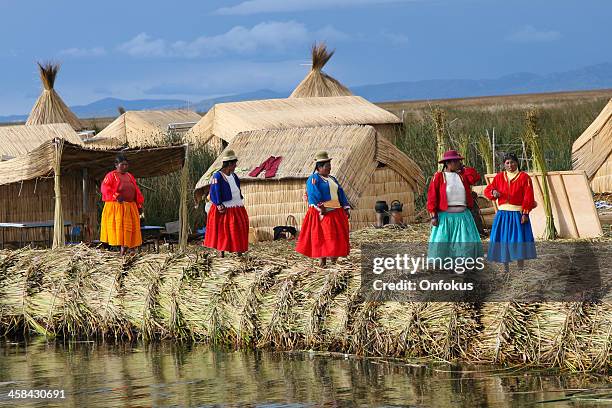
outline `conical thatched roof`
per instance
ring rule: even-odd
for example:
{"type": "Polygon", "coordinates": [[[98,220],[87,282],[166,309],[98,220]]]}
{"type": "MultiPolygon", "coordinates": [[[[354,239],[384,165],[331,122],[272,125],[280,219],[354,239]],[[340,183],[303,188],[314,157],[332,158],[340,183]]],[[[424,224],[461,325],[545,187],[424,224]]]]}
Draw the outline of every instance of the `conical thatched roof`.
{"type": "Polygon", "coordinates": [[[311,70],[308,74],[295,89],[289,97],[295,98],[346,96],[353,95],[350,90],[335,79],[322,71],[322,69],[332,56],[335,51],[329,51],[324,43],[312,45],[312,66],[311,70]]]}
{"type": "Polygon", "coordinates": [[[38,63],[42,84],[43,82],[43,90],[33,107],[31,112],[27,120],[26,125],[34,125],[58,123],[68,123],[76,130],[82,130],[83,126],[75,115],[63,101],[59,95],[54,89],[54,84],[59,68],[59,64],[49,63],[38,63]]]}
{"type": "Polygon", "coordinates": [[[579,170],[584,170],[594,192],[600,193],[612,191],[612,98],[593,122],[573,144],[572,151],[573,168],[579,170]]]}

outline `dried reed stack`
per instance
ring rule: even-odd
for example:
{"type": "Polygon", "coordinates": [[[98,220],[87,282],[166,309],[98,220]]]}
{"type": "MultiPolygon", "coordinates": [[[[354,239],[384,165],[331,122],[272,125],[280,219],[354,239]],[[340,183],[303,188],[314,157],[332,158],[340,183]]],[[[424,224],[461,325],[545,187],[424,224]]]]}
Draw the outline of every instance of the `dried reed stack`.
{"type": "Polygon", "coordinates": [[[550,240],[557,238],[552,211],[552,206],[547,177],[547,167],[543,153],[540,146],[540,142],[538,122],[538,112],[535,110],[531,110],[526,113],[526,129],[522,136],[524,142],[530,147],[532,154],[534,166],[534,171],[542,173],[542,194],[544,202],[544,210],[546,217],[546,224],[543,238],[550,240]]]}
{"type": "Polygon", "coordinates": [[[476,143],[476,147],[478,152],[482,158],[485,164],[487,174],[491,174],[495,173],[495,164],[492,155],[492,147],[490,138],[487,134],[481,133],[477,139],[476,143]]]}
{"type": "Polygon", "coordinates": [[[54,63],[38,63],[43,89],[42,93],[36,101],[26,122],[26,125],[33,125],[59,123],[68,123],[76,130],[82,130],[84,127],[75,115],[63,101],[54,88],[55,80],[61,65],[54,63]]]}
{"type": "Polygon", "coordinates": [[[443,303],[380,302],[364,299],[360,290],[361,256],[358,243],[387,241],[388,237],[402,241],[426,237],[427,226],[419,229],[397,231],[365,230],[353,234],[355,249],[349,258],[326,270],[315,268],[310,261],[294,254],[291,242],[278,242],[254,245],[249,258],[226,257],[222,259],[198,250],[174,254],[149,254],[123,260],[115,254],[94,250],[81,245],[48,251],[26,249],[0,252],[0,335],[15,338],[31,334],[65,337],[159,340],[164,339],[193,342],[204,342],[230,348],[263,348],[281,350],[316,350],[410,359],[556,367],[572,371],[595,370],[604,372],[612,368],[612,304],[606,301],[596,304],[585,302],[557,303],[443,303]]]}
{"type": "MultiPolygon", "coordinates": [[[[446,115],[445,111],[440,108],[435,108],[432,114],[433,119],[435,127],[437,144],[437,161],[443,156],[443,153],[451,148],[451,144],[449,136],[447,132],[446,115]]],[[[442,165],[438,166],[441,168],[442,165]]]]}
{"type": "Polygon", "coordinates": [[[335,51],[329,51],[324,43],[315,44],[312,47],[312,67],[309,73],[300,83],[290,95],[291,98],[325,97],[340,96],[349,96],[353,95],[351,91],[334,78],[321,71],[325,65],[333,55],[335,51]]]}

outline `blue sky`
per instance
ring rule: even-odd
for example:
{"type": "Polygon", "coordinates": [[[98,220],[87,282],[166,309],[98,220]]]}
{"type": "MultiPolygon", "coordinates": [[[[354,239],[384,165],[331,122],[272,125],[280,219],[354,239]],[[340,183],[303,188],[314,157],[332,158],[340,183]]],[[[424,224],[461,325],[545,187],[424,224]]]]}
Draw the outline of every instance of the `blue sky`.
{"type": "Polygon", "coordinates": [[[317,40],[324,40],[337,51],[325,70],[349,86],[399,81],[464,78],[469,79],[493,78],[516,72],[551,73],[611,61],[609,41],[612,37],[612,0],[280,0],[174,1],[108,0],[97,2],[66,0],[44,1],[22,0],[0,0],[0,65],[0,115],[27,113],[41,90],[35,63],[39,60],[54,60],[63,62],[56,87],[68,105],[85,104],[105,97],[132,98],[178,98],[196,101],[209,97],[265,89],[289,91],[306,75],[310,45],[317,40]]]}

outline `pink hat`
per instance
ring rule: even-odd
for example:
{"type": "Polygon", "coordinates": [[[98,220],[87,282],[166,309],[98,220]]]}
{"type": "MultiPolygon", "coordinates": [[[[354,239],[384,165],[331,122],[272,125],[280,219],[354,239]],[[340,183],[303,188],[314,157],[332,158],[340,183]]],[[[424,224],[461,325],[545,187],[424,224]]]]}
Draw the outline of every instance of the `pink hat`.
{"type": "Polygon", "coordinates": [[[444,163],[445,161],[454,160],[463,160],[464,158],[455,150],[447,150],[443,155],[442,159],[437,162],[440,163],[444,163]]]}

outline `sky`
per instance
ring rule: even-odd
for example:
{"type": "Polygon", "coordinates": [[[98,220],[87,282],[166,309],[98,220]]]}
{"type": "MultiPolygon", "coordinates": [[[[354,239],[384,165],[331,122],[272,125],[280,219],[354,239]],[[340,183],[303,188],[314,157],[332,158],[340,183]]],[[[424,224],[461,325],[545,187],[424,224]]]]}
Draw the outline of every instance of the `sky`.
{"type": "Polygon", "coordinates": [[[309,70],[309,48],[316,41],[324,41],[336,52],[324,70],[348,86],[432,79],[485,79],[518,72],[542,74],[565,71],[612,60],[609,43],[612,36],[612,1],[606,0],[245,0],[208,1],[110,0],[91,2],[80,0],[0,0],[0,115],[28,113],[41,90],[36,61],[58,61],[62,66],[55,87],[69,105],[85,104],[107,97],[127,99],[182,99],[197,101],[217,96],[269,89],[280,92],[292,90],[309,70]]]}

